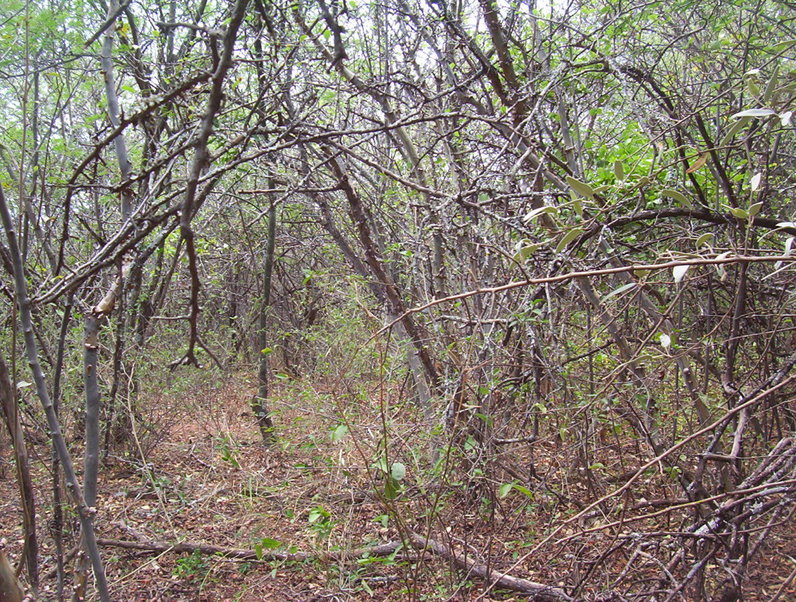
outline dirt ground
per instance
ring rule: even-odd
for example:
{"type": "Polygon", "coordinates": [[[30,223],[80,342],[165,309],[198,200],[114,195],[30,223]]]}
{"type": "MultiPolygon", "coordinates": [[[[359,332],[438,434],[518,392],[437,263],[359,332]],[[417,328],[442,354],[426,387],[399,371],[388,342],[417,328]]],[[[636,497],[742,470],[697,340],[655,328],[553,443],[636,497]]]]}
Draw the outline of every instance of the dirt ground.
{"type": "MultiPolygon", "coordinates": [[[[443,472],[436,485],[421,486],[424,440],[414,421],[399,421],[410,410],[386,404],[388,396],[378,384],[343,394],[297,382],[283,384],[272,403],[279,432],[277,445],[263,448],[248,403],[254,389],[249,379],[237,375],[225,383],[199,382],[182,391],[173,386],[147,391],[138,409],[139,424],[132,442],[110,454],[102,468],[97,532],[101,539],[145,544],[156,542],[212,545],[231,550],[252,550],[260,554],[306,552],[310,558],[278,560],[233,558],[228,555],[133,549],[106,542],[102,548],[114,600],[222,601],[439,600],[529,600],[517,591],[488,587],[485,581],[452,566],[450,560],[404,547],[392,554],[339,561],[329,558],[344,550],[401,541],[401,534],[412,530],[427,534],[503,572],[554,586],[567,586],[593,568],[606,574],[605,585],[615,582],[628,558],[627,553],[602,556],[619,534],[599,530],[573,538],[573,544],[546,545],[537,553],[528,554],[556,522],[578,508],[549,495],[532,495],[532,505],[521,493],[495,497],[496,483],[517,472],[523,458],[516,454],[490,476],[476,474],[467,482],[452,481],[455,471],[443,472]],[[377,460],[383,449],[381,424],[384,417],[390,420],[390,446],[407,471],[395,500],[385,499],[385,480],[377,460]],[[491,484],[492,497],[483,492],[491,484]]],[[[796,600],[796,527],[787,520],[774,531],[751,564],[742,599],[753,601],[796,600]]],[[[29,440],[37,485],[42,600],[56,600],[49,484],[50,451],[45,437],[29,440]]],[[[0,533],[8,542],[9,556],[15,564],[21,555],[21,517],[11,456],[6,453],[0,483],[0,533]]],[[[554,473],[561,463],[562,450],[541,445],[535,453],[535,471],[554,473]]],[[[64,547],[74,555],[78,533],[73,513],[69,511],[64,547]]],[[[554,483],[568,497],[591,496],[586,483],[554,483]]],[[[655,577],[651,567],[643,565],[623,578],[629,580],[655,577]]],[[[652,482],[640,495],[652,500],[665,494],[652,482]]],[[[603,600],[595,590],[582,590],[576,599],[603,600]]],[[[577,534],[577,526],[559,532],[559,540],[577,534]]],[[[79,442],[73,442],[73,453],[79,458],[79,442]]],[[[601,583],[592,575],[589,584],[601,583]]]]}

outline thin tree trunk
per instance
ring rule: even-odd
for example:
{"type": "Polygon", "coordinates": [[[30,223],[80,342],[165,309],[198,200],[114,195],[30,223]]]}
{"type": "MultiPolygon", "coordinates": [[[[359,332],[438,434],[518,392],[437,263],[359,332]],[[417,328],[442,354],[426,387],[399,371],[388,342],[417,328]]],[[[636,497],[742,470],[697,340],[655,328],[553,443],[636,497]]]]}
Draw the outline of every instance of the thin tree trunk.
{"type": "Polygon", "coordinates": [[[30,583],[35,593],[38,589],[38,546],[36,534],[36,520],[35,501],[30,469],[30,464],[22,427],[19,417],[18,406],[15,393],[4,358],[0,355],[0,398],[6,423],[13,445],[20,498],[23,511],[23,523],[25,554],[25,562],[30,583]]]}
{"type": "Polygon", "coordinates": [[[28,361],[36,387],[37,394],[47,419],[49,430],[63,466],[68,491],[77,509],[83,537],[84,548],[91,561],[100,598],[103,602],[110,601],[105,574],[94,531],[93,518],[97,509],[87,506],[75,473],[73,462],[68,450],[48,391],[45,377],[38,359],[38,351],[34,333],[30,299],[28,295],[22,259],[12,218],[1,185],[0,187],[0,219],[6,232],[10,255],[13,263],[16,295],[28,361]]]}
{"type": "Polygon", "coordinates": [[[407,334],[414,345],[418,357],[422,365],[432,393],[438,393],[441,386],[441,380],[436,366],[428,348],[422,328],[406,310],[406,306],[392,277],[388,274],[378,251],[360,198],[352,186],[347,173],[335,157],[329,155],[329,164],[349,204],[349,214],[358,234],[368,264],[374,277],[383,286],[388,305],[388,311],[399,318],[407,334]]]}
{"type": "Polygon", "coordinates": [[[85,321],[84,354],[85,420],[84,490],[85,501],[88,506],[96,506],[100,432],[99,426],[100,394],[97,375],[98,363],[98,334],[102,318],[92,313],[88,314],[85,321]]]}
{"type": "MultiPolygon", "coordinates": [[[[62,478],[60,460],[54,444],[52,454],[52,478],[53,506],[52,531],[56,552],[56,595],[59,602],[63,601],[65,575],[64,574],[63,529],[64,524],[63,513],[62,478]]],[[[59,415],[59,408],[61,396],[61,385],[67,334],[71,320],[71,314],[73,306],[73,296],[71,292],[67,297],[60,329],[53,381],[53,408],[57,420],[59,415]]]]}
{"type": "MultiPolygon", "coordinates": [[[[104,79],[109,119],[113,128],[118,128],[120,123],[120,107],[116,89],[112,58],[114,22],[106,29],[101,54],[101,63],[104,79]]],[[[115,151],[123,182],[128,180],[132,170],[132,165],[130,161],[124,135],[120,134],[114,139],[115,151]]],[[[128,185],[121,191],[122,203],[122,219],[127,219],[132,211],[132,192],[128,185]]],[[[108,7],[108,19],[112,18],[119,13],[119,0],[110,0],[108,7]]]]}
{"type": "MultiPolygon", "coordinates": [[[[100,303],[87,313],[84,325],[84,373],[85,409],[84,492],[85,503],[92,508],[96,505],[100,444],[100,434],[99,419],[101,400],[97,377],[98,361],[98,335],[103,322],[114,308],[116,300],[122,293],[122,268],[120,274],[100,303]]],[[[109,24],[105,30],[100,59],[104,81],[108,115],[112,128],[119,128],[121,109],[117,93],[112,58],[113,42],[116,18],[120,13],[119,0],[109,0],[107,17],[109,24]]],[[[120,133],[114,140],[115,152],[122,182],[128,182],[132,169],[124,134],[120,133]]],[[[73,600],[85,600],[87,566],[85,557],[78,557],[76,564],[75,586],[73,600]]],[[[127,220],[132,212],[133,194],[129,185],[125,184],[120,192],[122,221],[127,220]]]]}
{"type": "Polygon", "coordinates": [[[275,205],[272,201],[268,213],[268,219],[266,247],[263,263],[263,287],[261,293],[257,334],[259,359],[258,376],[258,391],[252,402],[252,406],[262,437],[264,446],[270,446],[275,440],[274,425],[267,408],[267,403],[269,392],[269,355],[267,330],[274,256],[277,212],[275,205]]]}

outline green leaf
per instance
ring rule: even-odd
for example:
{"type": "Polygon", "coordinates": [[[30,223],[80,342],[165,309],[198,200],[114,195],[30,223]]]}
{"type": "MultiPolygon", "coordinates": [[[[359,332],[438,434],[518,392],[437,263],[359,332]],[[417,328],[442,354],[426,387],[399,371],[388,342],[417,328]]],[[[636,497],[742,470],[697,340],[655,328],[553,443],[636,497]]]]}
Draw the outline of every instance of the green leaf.
{"type": "Polygon", "coordinates": [[[796,44],[796,39],[792,39],[790,40],[786,40],[778,43],[773,47],[774,51],[779,52],[787,49],[796,44]]]}
{"type": "Polygon", "coordinates": [[[502,499],[506,497],[510,493],[514,486],[514,482],[505,483],[501,484],[498,490],[498,498],[502,499]]]}
{"type": "Polygon", "coordinates": [[[387,466],[387,460],[383,457],[379,457],[373,464],[374,468],[384,473],[388,473],[387,466]]]}
{"type": "Polygon", "coordinates": [[[622,181],[625,179],[625,175],[623,166],[622,162],[618,160],[614,162],[614,173],[617,179],[618,180],[622,181]]]}
{"type": "Polygon", "coordinates": [[[518,484],[514,484],[513,489],[520,492],[521,493],[532,500],[533,500],[535,496],[534,495],[532,491],[531,491],[526,487],[522,485],[518,484]]]}
{"type": "Polygon", "coordinates": [[[526,487],[522,485],[515,482],[501,484],[498,490],[498,497],[502,499],[509,495],[512,491],[516,491],[521,493],[532,500],[536,499],[533,492],[526,487]]]}
{"type": "Polygon", "coordinates": [[[749,217],[753,217],[757,215],[760,211],[762,208],[763,204],[762,202],[758,202],[753,204],[749,207],[748,212],[749,217]]]}
{"type": "Polygon", "coordinates": [[[730,143],[737,133],[741,131],[751,121],[751,117],[742,117],[731,126],[720,143],[720,146],[725,146],[730,144],[730,143]]]}
{"type": "Polygon", "coordinates": [[[384,491],[386,499],[391,500],[396,499],[399,490],[398,483],[395,479],[389,478],[385,482],[385,487],[384,491]]]}
{"type": "Polygon", "coordinates": [[[579,218],[583,219],[583,204],[581,199],[580,198],[576,198],[573,202],[573,206],[575,211],[579,218]]]}
{"type": "Polygon", "coordinates": [[[538,249],[542,247],[542,243],[532,243],[520,247],[513,257],[513,260],[518,263],[523,263],[535,253],[538,249]]]}
{"type": "Polygon", "coordinates": [[[621,286],[614,290],[608,293],[602,300],[603,303],[614,296],[622,294],[622,293],[635,287],[638,284],[635,282],[631,282],[621,286]]]}
{"type": "Polygon", "coordinates": [[[281,547],[285,544],[278,540],[266,537],[260,540],[259,544],[262,549],[268,549],[273,550],[281,547]]]}
{"type": "Polygon", "coordinates": [[[735,217],[739,219],[744,220],[748,219],[749,214],[746,210],[739,208],[730,207],[729,212],[735,217]]]}
{"type": "Polygon", "coordinates": [[[566,176],[566,181],[571,188],[579,195],[593,200],[594,195],[594,191],[591,186],[574,178],[570,176],[566,176]]]}
{"type": "Polygon", "coordinates": [[[735,114],[732,117],[737,119],[738,118],[746,117],[759,118],[767,117],[776,114],[776,112],[770,109],[764,108],[756,108],[742,111],[735,114]]]}
{"type": "Polygon", "coordinates": [[[576,227],[566,233],[556,247],[555,252],[559,253],[563,252],[570,243],[580,236],[584,232],[583,228],[576,227]]]}
{"type": "Polygon", "coordinates": [[[671,189],[664,189],[660,191],[662,195],[670,198],[676,201],[685,207],[691,207],[692,205],[690,199],[683,194],[678,191],[671,189]]]}
{"type": "Polygon", "coordinates": [[[697,240],[695,245],[697,249],[701,248],[701,247],[706,245],[712,243],[715,237],[713,233],[708,232],[701,235],[697,240]]]}
{"type": "Polygon", "coordinates": [[[777,86],[778,80],[778,75],[779,65],[775,65],[773,72],[767,83],[766,88],[763,94],[763,101],[767,103],[770,101],[773,96],[777,86]]]}
{"type": "Polygon", "coordinates": [[[322,506],[318,506],[312,509],[311,509],[308,515],[308,522],[313,523],[317,522],[320,518],[326,518],[330,517],[330,512],[322,506]]]}
{"type": "Polygon", "coordinates": [[[334,442],[339,442],[347,436],[349,429],[346,424],[340,424],[331,432],[331,440],[334,442]]]}
{"type": "Polygon", "coordinates": [[[526,214],[523,218],[523,222],[527,223],[531,221],[537,217],[541,215],[558,215],[559,211],[557,207],[551,206],[545,206],[538,208],[534,209],[526,214]]]}
{"type": "Polygon", "coordinates": [[[391,467],[391,477],[396,481],[400,481],[405,478],[406,474],[406,468],[404,464],[400,462],[394,462],[391,467]]]}

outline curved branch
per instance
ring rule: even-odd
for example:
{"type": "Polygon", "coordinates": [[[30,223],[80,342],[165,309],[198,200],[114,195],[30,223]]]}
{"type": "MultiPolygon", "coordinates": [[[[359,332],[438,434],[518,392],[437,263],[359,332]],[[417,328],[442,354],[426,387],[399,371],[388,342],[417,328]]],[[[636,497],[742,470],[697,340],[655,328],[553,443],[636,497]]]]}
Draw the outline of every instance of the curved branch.
{"type": "Polygon", "coordinates": [[[198,339],[199,292],[200,284],[198,265],[194,243],[194,233],[190,223],[205,197],[196,194],[202,173],[210,163],[211,155],[208,146],[209,139],[213,129],[213,122],[221,107],[223,96],[223,83],[233,61],[233,53],[238,31],[244,16],[249,0],[238,0],[233,8],[231,19],[223,40],[223,51],[212,77],[211,89],[206,110],[194,143],[195,153],[191,167],[181,211],[180,224],[181,237],[186,242],[186,251],[189,261],[189,270],[191,282],[190,313],[190,330],[188,348],[183,356],[171,364],[172,369],[178,365],[190,364],[200,367],[194,352],[198,339]]]}

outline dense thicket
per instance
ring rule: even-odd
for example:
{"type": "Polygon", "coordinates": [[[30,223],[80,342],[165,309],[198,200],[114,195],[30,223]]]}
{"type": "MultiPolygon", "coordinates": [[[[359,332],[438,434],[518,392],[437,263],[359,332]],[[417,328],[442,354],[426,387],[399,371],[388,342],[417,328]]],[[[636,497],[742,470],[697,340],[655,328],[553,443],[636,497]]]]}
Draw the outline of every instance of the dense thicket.
{"type": "MultiPolygon", "coordinates": [[[[23,363],[23,343],[36,344],[49,397],[60,406],[61,427],[85,440],[86,457],[78,508],[95,506],[99,458],[129,444],[134,420],[144,420],[140,378],[164,370],[260,370],[253,405],[266,444],[279,436],[279,417],[268,414],[272,375],[348,383],[380,378],[413,402],[399,416],[421,435],[410,445],[393,436],[388,409],[372,452],[386,476],[377,484],[386,508],[401,515],[392,501],[410,479],[423,492],[454,488],[473,504],[560,504],[570,509],[526,541],[531,553],[577,557],[560,578],[568,596],[610,591],[624,596],[697,599],[742,590],[748,563],[772,529],[792,514],[796,497],[794,268],[794,39],[792,6],[784,2],[524,2],[413,0],[296,2],[8,1],[0,10],[1,184],[18,243],[2,244],[2,352],[16,382],[32,380],[23,363]],[[26,302],[12,278],[17,260],[30,296],[32,336],[25,341],[17,319],[26,302]],[[590,544],[588,528],[598,517],[607,537],[590,544]],[[624,572],[594,570],[614,557],[624,557],[624,572]],[[670,521],[667,530],[643,518],[654,509],[670,521]],[[636,570],[654,579],[625,579],[636,570]],[[622,521],[638,521],[629,534],[622,521]]],[[[26,404],[34,397],[24,382],[16,390],[26,404]]],[[[456,523],[435,501],[432,515],[456,523]]],[[[45,420],[30,407],[29,429],[45,420]]]]}

